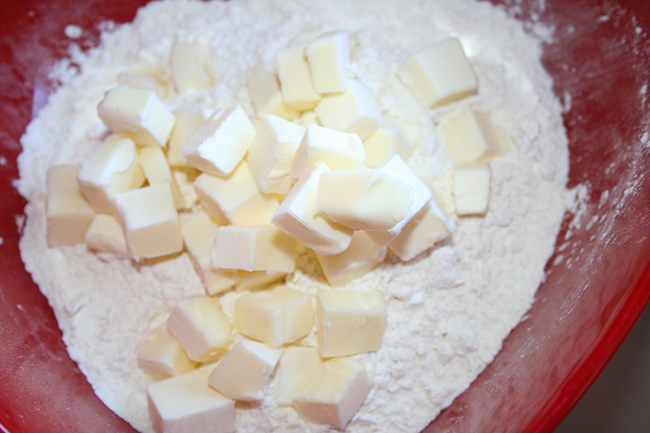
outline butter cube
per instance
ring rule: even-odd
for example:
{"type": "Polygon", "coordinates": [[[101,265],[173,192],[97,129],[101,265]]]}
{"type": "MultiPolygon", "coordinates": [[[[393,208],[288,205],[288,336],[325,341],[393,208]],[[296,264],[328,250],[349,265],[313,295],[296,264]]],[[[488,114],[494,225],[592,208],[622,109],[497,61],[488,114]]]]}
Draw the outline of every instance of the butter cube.
{"type": "Polygon", "coordinates": [[[356,134],[350,134],[311,124],[307,128],[298,148],[294,159],[292,173],[293,179],[297,179],[306,171],[316,166],[319,162],[323,162],[332,170],[345,169],[355,169],[361,167],[366,158],[363,143],[356,134]]]}
{"type": "Polygon", "coordinates": [[[383,231],[369,231],[368,234],[379,246],[386,246],[397,237],[403,228],[432,198],[432,193],[428,186],[422,182],[419,178],[398,155],[395,155],[385,164],[380,169],[388,174],[401,180],[413,188],[413,193],[412,198],[409,204],[407,216],[398,223],[391,229],[383,231]]]}
{"type": "Polygon", "coordinates": [[[431,108],[443,105],[459,100],[475,93],[478,88],[478,80],[470,61],[466,56],[460,41],[456,38],[448,38],[433,45],[415,54],[398,74],[399,79],[424,105],[431,108]]]}
{"type": "Polygon", "coordinates": [[[160,147],[146,146],[138,149],[138,153],[139,161],[146,179],[150,185],[155,185],[168,184],[171,190],[176,209],[181,209],[185,207],[185,200],[172,174],[163,150],[160,147]]]}
{"type": "Polygon", "coordinates": [[[412,143],[407,135],[396,121],[386,119],[384,125],[364,140],[364,147],[367,158],[363,164],[369,167],[376,168],[389,161],[392,156],[398,155],[405,161],[410,157],[413,149],[412,143]]]}
{"type": "Polygon", "coordinates": [[[309,384],[302,388],[294,398],[293,405],[296,410],[305,421],[320,424],[328,424],[342,430],[354,416],[362,405],[372,388],[372,384],[363,366],[354,360],[347,358],[335,358],[325,362],[318,371],[309,384]]]}
{"type": "Polygon", "coordinates": [[[244,160],[229,176],[224,177],[203,173],[194,181],[193,186],[200,202],[204,205],[208,212],[219,224],[256,225],[267,224],[279,205],[276,196],[260,193],[248,165],[244,160]]]}
{"type": "Polygon", "coordinates": [[[315,205],[319,179],[322,173],[330,170],[324,163],[320,163],[314,168],[303,175],[294,186],[291,191],[279,207],[271,219],[271,223],[275,225],[304,245],[322,255],[337,254],[345,250],[350,243],[353,230],[345,226],[333,222],[324,216],[315,212],[315,205]]]}
{"type": "Polygon", "coordinates": [[[118,218],[125,234],[129,251],[134,258],[155,258],[179,252],[183,249],[183,240],[179,222],[171,190],[169,184],[161,184],[128,191],[116,194],[115,199],[118,218]]]}
{"type": "Polygon", "coordinates": [[[239,292],[251,290],[258,290],[263,289],[274,283],[281,282],[287,274],[283,272],[275,272],[269,273],[262,271],[256,271],[250,272],[242,271],[238,271],[240,279],[240,282],[236,284],[235,290],[239,292]]]}
{"type": "Polygon", "coordinates": [[[176,42],[172,48],[170,59],[170,63],[173,80],[176,88],[179,93],[185,93],[189,91],[200,89],[206,89],[212,87],[213,83],[209,70],[209,51],[207,46],[197,42],[176,42]]]}
{"type": "Polygon", "coordinates": [[[454,228],[454,224],[444,212],[436,200],[432,199],[419,213],[406,224],[400,233],[388,246],[402,261],[408,261],[437,243],[449,237],[454,228]]]}
{"type": "Polygon", "coordinates": [[[484,160],[505,153],[508,149],[507,139],[490,120],[487,114],[471,109],[465,109],[464,111],[441,124],[440,128],[445,146],[455,164],[468,164],[484,160]]]}
{"type": "Polygon", "coordinates": [[[235,402],[210,387],[207,381],[210,371],[197,370],[180,376],[171,378],[149,385],[147,389],[149,412],[156,433],[201,432],[209,431],[213,433],[231,433],[236,431],[235,402]]]}
{"type": "Polygon", "coordinates": [[[134,88],[127,86],[118,86],[107,91],[103,99],[98,106],[98,115],[103,122],[111,131],[129,136],[138,144],[143,145],[166,146],[175,121],[174,116],[161,101],[154,91],[134,88]]]}
{"type": "Polygon", "coordinates": [[[319,180],[314,210],[324,214],[333,221],[339,223],[356,230],[389,230],[406,217],[413,193],[413,187],[380,169],[371,169],[363,168],[354,170],[333,170],[322,173],[319,180]]]}
{"type": "Polygon", "coordinates": [[[197,363],[190,360],[178,341],[174,338],[163,325],[153,330],[138,348],[137,357],[137,366],[156,380],[160,380],[190,372],[197,368],[197,363]]]}
{"type": "Polygon", "coordinates": [[[244,270],[248,272],[257,271],[289,273],[295,271],[295,251],[296,243],[294,239],[275,226],[268,224],[259,226],[222,226],[217,229],[212,250],[212,268],[219,269],[244,270]]]}
{"type": "Polygon", "coordinates": [[[258,117],[261,118],[269,113],[285,119],[291,120],[299,116],[299,111],[293,108],[282,99],[282,94],[278,77],[274,67],[264,62],[259,62],[252,70],[248,80],[248,88],[251,98],[252,103],[258,117]]]}
{"type": "Polygon", "coordinates": [[[154,67],[144,67],[122,72],[117,75],[117,85],[125,85],[137,89],[147,90],[155,92],[159,99],[163,100],[168,97],[169,92],[168,89],[167,84],[164,79],[154,67]]]}
{"type": "Polygon", "coordinates": [[[471,166],[460,166],[454,167],[453,174],[453,191],[456,214],[460,216],[485,214],[488,206],[490,191],[490,167],[486,164],[471,166]]]}
{"type": "Polygon", "coordinates": [[[322,34],[316,39],[308,44],[305,49],[314,89],[317,93],[324,94],[339,92],[343,92],[348,86],[349,79],[350,53],[348,32],[343,31],[331,32],[322,34]]]}
{"type": "Polygon", "coordinates": [[[47,172],[46,195],[46,215],[47,225],[46,232],[47,244],[51,247],[60,245],[84,243],[86,232],[94,218],[95,212],[82,193],[76,179],[81,166],[63,165],[49,167],[47,172]]]}
{"type": "Polygon", "coordinates": [[[207,173],[224,176],[230,174],[248,151],[255,135],[255,129],[247,116],[240,106],[226,108],[216,111],[189,141],[181,153],[194,167],[207,173]]]}
{"type": "Polygon", "coordinates": [[[351,79],[345,92],[325,97],[314,109],[322,125],[329,128],[351,133],[356,133],[363,140],[372,134],[382,125],[383,121],[381,109],[371,90],[366,85],[355,79],[351,79]]]}
{"type": "Polygon", "coordinates": [[[231,324],[222,310],[218,299],[207,297],[182,300],[171,312],[166,323],[168,331],[176,338],[192,360],[198,362],[208,362],[217,359],[230,343],[232,330],[231,324]]]}
{"type": "Polygon", "coordinates": [[[279,285],[271,289],[252,293],[241,296],[235,301],[233,325],[236,331],[247,337],[267,344],[273,347],[279,347],[285,344],[292,343],[308,335],[313,327],[313,316],[310,295],[290,288],[283,285],[279,285]]]}
{"type": "Polygon", "coordinates": [[[304,127],[273,115],[265,115],[260,123],[248,154],[248,163],[258,188],[264,193],[272,193],[287,194],[292,186],[291,173],[295,154],[306,131],[304,127]]]}
{"type": "Polygon", "coordinates": [[[316,319],[319,355],[324,358],[351,355],[378,350],[381,345],[386,321],[386,308],[383,293],[376,291],[357,292],[346,290],[320,290],[317,295],[316,319]]]}
{"type": "Polygon", "coordinates": [[[187,219],[181,226],[183,238],[194,267],[209,295],[215,295],[231,288],[240,281],[239,275],[236,271],[226,270],[216,270],[211,267],[211,252],[216,234],[216,227],[207,214],[199,211],[187,219]]]}
{"type": "Polygon", "coordinates": [[[180,108],[173,111],[176,121],[170,136],[167,151],[167,158],[169,165],[173,167],[194,168],[182,154],[182,151],[189,141],[199,130],[213,113],[212,110],[196,107],[189,107],[187,108],[180,108]]]}
{"type": "Polygon", "coordinates": [[[119,256],[128,257],[129,253],[123,229],[114,215],[106,214],[96,214],[85,235],[85,242],[88,248],[95,251],[112,253],[119,256]]]}
{"type": "Polygon", "coordinates": [[[221,361],[210,375],[208,379],[209,385],[232,399],[244,401],[252,401],[259,400],[262,396],[261,389],[273,371],[282,354],[282,350],[271,348],[262,343],[251,341],[241,340],[231,350],[221,361]]]}
{"type": "Polygon", "coordinates": [[[308,62],[304,51],[307,44],[302,40],[297,40],[286,48],[279,51],[276,56],[278,75],[283,100],[292,108],[299,111],[304,111],[313,109],[321,100],[321,96],[315,91],[312,80],[308,62]]]}
{"type": "Polygon", "coordinates": [[[85,161],[81,168],[77,177],[77,181],[82,192],[96,211],[106,213],[115,213],[114,199],[115,194],[138,188],[144,183],[145,179],[138,157],[135,143],[129,138],[112,135],[105,139],[91,154],[85,161]]]}
{"type": "Polygon", "coordinates": [[[387,251],[386,247],[378,247],[372,239],[364,231],[355,231],[350,244],[346,250],[339,254],[324,256],[316,255],[322,270],[329,284],[334,287],[340,287],[372,270],[384,260],[387,251]]]}
{"type": "Polygon", "coordinates": [[[294,397],[302,388],[308,384],[318,371],[323,363],[316,348],[308,347],[290,346],[285,349],[279,362],[278,371],[278,389],[277,402],[278,406],[291,406],[294,397]]]}

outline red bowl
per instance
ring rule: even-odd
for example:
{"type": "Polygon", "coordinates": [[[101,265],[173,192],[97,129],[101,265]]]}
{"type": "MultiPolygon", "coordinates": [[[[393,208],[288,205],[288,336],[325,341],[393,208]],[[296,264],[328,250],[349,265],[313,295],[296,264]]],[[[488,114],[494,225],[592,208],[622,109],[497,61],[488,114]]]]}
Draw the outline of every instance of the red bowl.
{"type": "MultiPolygon", "coordinates": [[[[589,193],[575,214],[567,216],[532,309],[505,341],[502,350],[475,382],[425,430],[429,432],[547,432],[552,431],[586,390],[612,356],[650,299],[650,97],[646,85],[650,80],[650,1],[525,1],[505,0],[499,2],[524,21],[538,20],[555,28],[555,41],[546,46],[543,62],[555,81],[555,93],[571,108],[564,115],[571,151],[569,187],[585,184],[589,193]]],[[[0,32],[0,189],[3,193],[0,216],[0,422],[9,432],[134,432],[132,428],[103,405],[66,351],[52,311],[24,268],[17,250],[25,202],[11,184],[18,176],[16,159],[21,150],[19,139],[29,120],[45,102],[50,88],[46,76],[55,61],[65,56],[68,42],[63,28],[72,23],[87,30],[83,44],[88,47],[97,42],[99,21],[129,22],[143,0],[48,0],[4,0],[0,32]]]]}

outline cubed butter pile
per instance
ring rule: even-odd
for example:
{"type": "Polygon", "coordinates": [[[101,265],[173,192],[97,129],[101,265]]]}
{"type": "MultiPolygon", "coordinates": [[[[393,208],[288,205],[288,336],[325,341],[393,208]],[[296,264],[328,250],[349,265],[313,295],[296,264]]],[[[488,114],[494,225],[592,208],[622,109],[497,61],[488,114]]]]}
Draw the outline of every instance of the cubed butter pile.
{"type": "MultiPolygon", "coordinates": [[[[170,97],[210,89],[214,83],[209,46],[195,41],[175,42],[170,54],[171,82],[165,82],[161,73],[147,69],[123,72],[98,106],[98,116],[111,132],[81,165],[55,166],[48,171],[47,208],[47,241],[50,246],[85,243],[89,249],[137,260],[171,257],[186,250],[208,296],[183,300],[172,310],[164,326],[154,329],[138,350],[138,365],[158,382],[147,388],[151,415],[156,431],[235,431],[235,401],[253,401],[269,397],[265,385],[277,367],[276,405],[293,407],[306,422],[328,424],[343,430],[364,402],[373,384],[362,364],[349,356],[379,350],[387,320],[383,292],[323,289],[314,297],[281,283],[285,275],[295,271],[298,245],[312,249],[330,286],[342,286],[382,264],[389,250],[400,260],[409,261],[451,235],[455,222],[447,215],[427,184],[406,164],[414,146],[402,123],[385,116],[371,88],[354,76],[347,31],[300,33],[276,54],[276,62],[256,64],[250,71],[248,90],[256,116],[252,121],[242,107],[169,107],[164,101],[170,97]],[[180,170],[191,170],[196,203],[185,199],[176,176],[180,170]],[[242,294],[236,298],[232,319],[223,312],[218,295],[233,288],[242,294]],[[308,110],[319,122],[305,125],[294,122],[308,110]],[[317,347],[302,346],[301,341],[315,331],[317,347]]],[[[440,125],[441,136],[455,165],[453,170],[455,211],[458,216],[485,214],[489,197],[489,159],[508,151],[508,140],[487,114],[468,108],[440,125]]],[[[478,80],[459,40],[450,38],[414,54],[398,75],[401,82],[428,108],[455,102],[478,91],[478,80]]]]}

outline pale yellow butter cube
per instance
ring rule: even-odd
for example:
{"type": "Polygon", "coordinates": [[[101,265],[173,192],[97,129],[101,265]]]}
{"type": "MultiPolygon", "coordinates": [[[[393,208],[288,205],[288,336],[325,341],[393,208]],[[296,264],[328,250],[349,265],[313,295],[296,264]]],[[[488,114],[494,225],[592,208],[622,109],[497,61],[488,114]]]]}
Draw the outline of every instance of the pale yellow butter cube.
{"type": "Polygon", "coordinates": [[[84,162],[77,177],[77,181],[81,190],[92,206],[97,212],[114,213],[115,209],[114,199],[116,194],[140,187],[144,183],[145,179],[139,160],[135,143],[129,138],[113,135],[104,140],[91,154],[84,162]]]}
{"type": "Polygon", "coordinates": [[[168,331],[176,338],[192,360],[198,362],[208,362],[217,359],[227,347],[231,341],[232,325],[222,310],[218,299],[207,297],[182,300],[171,312],[166,323],[168,331]]]}
{"type": "Polygon", "coordinates": [[[344,92],[325,97],[314,109],[322,125],[326,127],[350,133],[355,133],[363,140],[376,131],[383,123],[383,118],[380,106],[369,88],[358,80],[352,79],[344,92]]]}
{"type": "Polygon", "coordinates": [[[138,259],[159,257],[179,252],[183,249],[183,240],[177,213],[169,184],[161,184],[128,191],[116,195],[115,200],[118,218],[125,234],[127,243],[131,256],[138,259]]]}
{"type": "Polygon", "coordinates": [[[98,106],[98,115],[105,125],[114,132],[127,135],[140,145],[152,145],[165,147],[174,125],[175,119],[170,110],[163,104],[154,91],[134,88],[123,85],[111,89],[106,92],[103,99],[98,106]]]}
{"type": "Polygon", "coordinates": [[[333,221],[344,225],[355,230],[389,230],[406,218],[413,193],[413,187],[396,177],[391,176],[381,169],[371,169],[364,168],[353,170],[334,170],[325,172],[320,175],[314,210],[324,214],[333,221]]]}
{"type": "Polygon", "coordinates": [[[369,231],[368,234],[379,246],[386,246],[397,237],[405,225],[431,200],[432,194],[429,188],[408,166],[399,155],[395,155],[385,164],[380,169],[388,174],[401,180],[413,188],[412,198],[409,203],[408,212],[407,216],[389,230],[381,230],[369,231]]]}
{"type": "Polygon", "coordinates": [[[314,89],[308,62],[304,51],[306,44],[301,41],[297,41],[288,47],[279,51],[276,56],[278,75],[283,100],[292,108],[299,111],[303,111],[312,109],[318,104],[322,97],[314,89]]]}
{"type": "Polygon", "coordinates": [[[316,166],[319,162],[324,162],[332,170],[344,169],[355,169],[361,167],[366,158],[363,143],[356,134],[351,134],[309,123],[294,157],[292,172],[293,179],[298,179],[306,171],[316,166]]]}
{"type": "Polygon", "coordinates": [[[369,167],[374,168],[379,167],[390,160],[391,156],[398,155],[405,161],[411,156],[413,148],[413,144],[399,123],[391,119],[386,119],[384,125],[364,140],[364,147],[367,158],[363,164],[369,167]]]}
{"type": "Polygon", "coordinates": [[[226,108],[216,111],[196,133],[191,138],[181,153],[195,168],[211,174],[224,176],[230,174],[248,151],[255,135],[255,129],[246,114],[240,106],[226,108]]]}
{"type": "Polygon", "coordinates": [[[182,233],[185,245],[192,261],[193,265],[203,284],[208,294],[213,295],[227,290],[231,288],[240,281],[239,272],[228,270],[219,270],[211,268],[211,252],[215,237],[217,228],[208,215],[204,212],[199,211],[188,218],[181,226],[182,233]]]}
{"type": "Polygon", "coordinates": [[[362,276],[380,264],[384,259],[387,251],[386,247],[379,247],[364,231],[355,231],[349,246],[346,250],[339,254],[324,256],[316,255],[322,270],[329,284],[334,287],[340,287],[357,278],[362,276]]]}
{"type": "Polygon", "coordinates": [[[316,348],[310,347],[290,346],[285,349],[279,362],[277,374],[279,378],[278,383],[278,387],[277,402],[278,406],[291,406],[294,396],[305,386],[309,383],[321,367],[323,363],[316,348]]]}
{"type": "Polygon", "coordinates": [[[147,90],[155,92],[159,99],[163,100],[168,97],[169,91],[166,80],[162,77],[159,70],[152,66],[147,66],[122,72],[117,75],[117,85],[125,85],[133,88],[147,90]]]}
{"type": "Polygon", "coordinates": [[[235,402],[210,387],[208,383],[209,371],[199,370],[171,378],[149,385],[147,390],[149,413],[156,433],[202,432],[223,433],[232,433],[236,431],[236,425],[235,402]]]}
{"type": "Polygon", "coordinates": [[[490,193],[490,166],[485,164],[470,166],[458,166],[453,168],[453,191],[456,214],[460,216],[471,215],[479,215],[483,214],[487,211],[490,193]]]}
{"type": "Polygon", "coordinates": [[[350,56],[349,37],[347,32],[343,31],[324,33],[306,46],[305,51],[309,66],[314,89],[317,93],[324,94],[343,92],[348,86],[349,78],[350,56]]]}
{"type": "Polygon", "coordinates": [[[504,135],[491,121],[487,114],[471,109],[465,109],[459,114],[441,124],[440,129],[446,149],[456,164],[468,164],[484,160],[504,153],[509,149],[507,139],[504,135]]]}
{"type": "Polygon", "coordinates": [[[235,301],[233,325],[236,331],[247,337],[267,344],[273,347],[279,347],[285,344],[292,343],[306,336],[311,332],[313,325],[313,315],[310,295],[290,288],[283,285],[279,285],[270,289],[243,295],[235,301]]]}
{"type": "Polygon", "coordinates": [[[308,422],[331,425],[342,431],[363,404],[373,385],[362,365],[350,358],[336,358],[327,361],[323,364],[310,382],[294,397],[293,406],[303,419],[308,422]]]}
{"type": "Polygon", "coordinates": [[[128,257],[129,253],[123,229],[114,215],[108,214],[96,214],[86,232],[85,243],[89,249],[95,251],[112,253],[119,256],[128,257]]]}
{"type": "Polygon", "coordinates": [[[278,272],[288,273],[295,271],[295,255],[296,243],[294,239],[275,226],[268,224],[259,226],[224,226],[217,228],[212,253],[212,267],[216,269],[222,269],[241,270],[249,272],[256,271],[263,271],[271,273],[278,272]]]}
{"type": "Polygon", "coordinates": [[[255,271],[251,272],[243,271],[238,271],[240,281],[236,284],[235,289],[238,292],[253,290],[260,290],[265,288],[272,284],[282,282],[287,273],[282,272],[276,272],[268,273],[264,271],[255,271]]]}
{"type": "Polygon", "coordinates": [[[179,93],[185,93],[193,90],[206,89],[212,87],[213,83],[209,68],[210,57],[208,47],[202,43],[196,42],[176,42],[173,46],[171,51],[170,62],[172,77],[176,88],[179,93]]]}
{"type": "Polygon", "coordinates": [[[82,193],[76,179],[81,166],[65,165],[51,166],[47,171],[46,192],[46,232],[47,244],[51,247],[60,245],[84,243],[86,233],[95,216],[95,212],[82,193]]]}
{"type": "Polygon", "coordinates": [[[287,194],[292,186],[291,173],[295,154],[305,133],[306,128],[273,115],[265,115],[259,125],[247,157],[250,169],[258,188],[264,193],[274,193],[287,194]]]}
{"type": "Polygon", "coordinates": [[[272,348],[262,343],[243,340],[236,344],[221,361],[210,375],[208,379],[209,385],[232,399],[244,401],[253,401],[258,400],[262,397],[261,389],[273,371],[282,354],[282,350],[272,348]]]}
{"type": "Polygon", "coordinates": [[[181,209],[185,207],[185,200],[173,176],[162,148],[150,146],[146,146],[138,149],[138,153],[139,161],[146,179],[150,185],[168,184],[172,192],[176,209],[181,209]]]}
{"type": "Polygon", "coordinates": [[[164,326],[153,329],[147,337],[138,348],[137,357],[137,363],[139,368],[156,380],[160,380],[190,372],[197,368],[197,363],[189,359],[186,353],[178,341],[169,332],[164,326]]]}
{"type": "Polygon", "coordinates": [[[291,120],[299,116],[299,111],[293,108],[282,99],[282,94],[277,73],[274,67],[264,62],[259,62],[252,70],[248,80],[248,88],[251,98],[252,103],[258,117],[261,118],[268,114],[272,114],[288,120],[291,120]]]}
{"type": "Polygon", "coordinates": [[[414,54],[398,75],[403,84],[427,107],[435,107],[450,103],[476,93],[478,89],[478,80],[471,63],[464,52],[461,42],[456,38],[448,38],[422,50],[414,54]]]}
{"type": "Polygon", "coordinates": [[[386,307],[383,294],[377,291],[358,292],[346,290],[320,290],[317,295],[316,318],[319,355],[324,358],[351,355],[378,350],[381,345],[386,321],[386,307]]]}
{"type": "Polygon", "coordinates": [[[167,152],[167,158],[169,165],[173,167],[194,168],[182,154],[184,148],[190,140],[206,122],[209,117],[213,114],[213,110],[197,107],[190,107],[186,108],[180,108],[173,111],[176,121],[169,140],[167,152]]]}
{"type": "Polygon", "coordinates": [[[324,216],[315,212],[315,205],[319,179],[322,173],[330,170],[325,163],[321,163],[303,175],[294,186],[272,217],[271,223],[275,225],[304,245],[321,255],[338,254],[347,248],[351,240],[353,230],[340,224],[335,223],[324,216]]]}
{"type": "Polygon", "coordinates": [[[193,186],[200,202],[204,205],[208,212],[219,224],[256,225],[267,224],[279,205],[277,199],[274,195],[260,193],[248,165],[244,160],[229,176],[224,177],[203,173],[194,181],[193,186]]]}
{"type": "Polygon", "coordinates": [[[400,233],[388,246],[402,261],[407,261],[412,259],[435,244],[448,238],[454,229],[454,223],[445,213],[435,199],[432,199],[419,213],[406,224],[400,233]]]}

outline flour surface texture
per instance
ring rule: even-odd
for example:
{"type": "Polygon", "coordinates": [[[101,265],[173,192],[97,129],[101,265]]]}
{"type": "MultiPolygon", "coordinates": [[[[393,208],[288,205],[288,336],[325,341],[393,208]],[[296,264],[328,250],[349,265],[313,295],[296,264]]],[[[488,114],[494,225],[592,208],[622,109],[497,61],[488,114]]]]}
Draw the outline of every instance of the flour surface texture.
{"type": "MultiPolygon", "coordinates": [[[[350,432],[418,432],[470,384],[498,352],[505,337],[530,307],[570,198],[566,190],[568,151],[561,116],[561,106],[552,93],[552,82],[540,63],[542,41],[524,31],[523,25],[492,5],[474,0],[438,1],[383,0],[379,1],[235,0],[228,2],[165,1],[152,3],[140,10],[133,22],[104,32],[99,46],[84,53],[74,51],[52,71],[52,78],[62,83],[22,137],[19,190],[29,201],[21,246],[22,259],[54,310],[70,354],[105,404],[141,432],[154,431],[147,413],[146,386],[152,381],[136,364],[137,347],[151,329],[162,323],[179,299],[206,294],[187,254],[135,263],[106,253],[90,253],[84,245],[47,248],[45,232],[45,169],[54,164],[81,164],[107,133],[95,109],[106,90],[116,85],[117,74],[141,67],[155,68],[169,75],[169,55],[174,42],[196,41],[207,45],[212,53],[209,69],[215,86],[181,95],[171,92],[164,102],[170,109],[198,105],[215,109],[239,104],[252,120],[256,118],[245,81],[257,61],[275,61],[275,54],[297,35],[307,31],[349,31],[353,75],[371,89],[385,116],[409,123],[416,146],[407,164],[429,185],[457,226],[452,238],[405,263],[389,256],[377,269],[347,284],[347,290],[380,290],[387,301],[387,326],[380,351],[354,356],[365,367],[374,385],[363,406],[345,429],[350,432]],[[490,202],[486,216],[455,217],[451,184],[453,165],[435,125],[468,107],[488,113],[510,139],[511,151],[491,161],[490,202]],[[479,94],[437,109],[424,109],[397,78],[397,73],[413,53],[450,36],[459,38],[479,78],[479,94]]],[[[292,408],[276,406],[277,377],[272,376],[260,404],[237,409],[238,432],[326,432],[334,428],[303,422],[292,408]]],[[[312,254],[305,251],[299,257],[296,271],[287,278],[287,286],[312,294],[327,285],[312,254]]],[[[225,313],[232,318],[234,300],[240,293],[228,292],[220,297],[225,313]]],[[[185,196],[192,201],[192,187],[180,172],[177,177],[185,196]]],[[[300,343],[314,346],[314,332],[300,343]]],[[[304,124],[314,121],[307,115],[299,121],[304,124]]]]}

